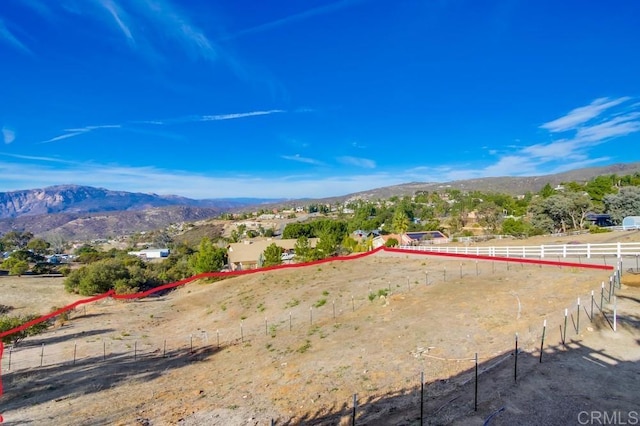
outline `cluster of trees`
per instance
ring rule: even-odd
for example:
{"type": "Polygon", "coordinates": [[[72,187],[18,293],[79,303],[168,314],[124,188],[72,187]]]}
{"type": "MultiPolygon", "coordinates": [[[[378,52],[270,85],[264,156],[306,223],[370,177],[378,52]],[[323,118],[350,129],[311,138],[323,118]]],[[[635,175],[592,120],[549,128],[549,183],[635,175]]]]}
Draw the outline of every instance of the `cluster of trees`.
{"type": "MultiPolygon", "coordinates": [[[[565,184],[563,190],[556,190],[547,184],[539,193],[529,193],[516,197],[506,194],[449,189],[443,192],[419,191],[414,196],[396,197],[375,202],[358,200],[345,204],[334,219],[325,217],[302,223],[298,222],[288,224],[283,231],[282,238],[296,239],[295,256],[297,262],[306,262],[346,253],[370,250],[372,239],[357,240],[352,237],[355,230],[378,230],[382,233],[397,233],[439,230],[453,236],[465,234],[471,212],[475,212],[475,219],[487,234],[504,234],[519,237],[581,229],[588,227],[587,212],[608,213],[617,224],[627,215],[640,215],[640,174],[621,177],[613,175],[597,177],[583,184],[572,182],[565,184]],[[310,243],[312,238],[318,238],[315,246],[310,243]],[[347,209],[354,213],[344,214],[347,209]]],[[[80,267],[69,272],[65,285],[68,291],[88,295],[115,289],[119,293],[136,292],[201,273],[221,270],[227,263],[226,240],[203,238],[197,247],[173,242],[166,234],[161,238],[171,249],[171,256],[161,262],[145,262],[120,250],[100,251],[90,245],[81,246],[76,252],[80,267]]],[[[25,232],[11,231],[0,237],[0,249],[11,252],[11,256],[3,261],[1,267],[19,275],[32,265],[35,269],[51,250],[51,243],[25,232]]],[[[281,264],[283,249],[275,242],[265,249],[259,263],[262,267],[281,264]]],[[[240,225],[232,236],[232,242],[244,237],[273,236],[273,230],[259,229],[254,235],[240,225]]],[[[332,209],[325,205],[313,205],[313,211],[329,213],[332,209]]]]}
{"type": "Polygon", "coordinates": [[[227,254],[226,249],[218,246],[208,238],[203,238],[196,250],[184,244],[176,244],[172,246],[171,256],[158,263],[145,261],[122,250],[99,251],[89,245],[79,248],[77,260],[83,265],[70,271],[64,282],[65,289],[70,292],[83,295],[89,295],[103,293],[113,289],[119,294],[128,294],[146,290],[163,284],[180,280],[201,273],[221,270],[227,261],[227,254]]]}
{"type": "Polygon", "coordinates": [[[9,231],[0,238],[0,252],[7,253],[7,258],[2,257],[2,262],[0,265],[3,269],[8,270],[10,274],[19,276],[27,272],[33,264],[34,272],[41,273],[51,272],[45,261],[45,256],[51,252],[51,244],[45,240],[40,238],[35,238],[31,232],[21,231],[9,231]]]}

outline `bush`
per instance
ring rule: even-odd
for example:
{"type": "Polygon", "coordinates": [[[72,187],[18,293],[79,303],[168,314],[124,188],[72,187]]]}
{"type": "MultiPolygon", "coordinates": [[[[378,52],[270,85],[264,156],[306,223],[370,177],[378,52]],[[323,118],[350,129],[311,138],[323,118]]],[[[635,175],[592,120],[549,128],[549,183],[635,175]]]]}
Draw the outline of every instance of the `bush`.
{"type": "MultiPolygon", "coordinates": [[[[46,320],[19,332],[5,336],[2,339],[3,343],[17,345],[22,340],[27,337],[39,334],[43,332],[48,328],[49,324],[46,320]]],[[[17,316],[0,316],[0,332],[11,330],[39,317],[38,315],[30,314],[31,315],[17,316]]]]}
{"type": "Polygon", "coordinates": [[[385,246],[388,247],[396,247],[399,245],[399,241],[395,238],[390,238],[385,242],[385,246]]]}
{"type": "Polygon", "coordinates": [[[591,225],[589,228],[589,233],[594,234],[600,233],[604,233],[611,232],[611,230],[609,229],[600,227],[595,225],[591,225]]]}

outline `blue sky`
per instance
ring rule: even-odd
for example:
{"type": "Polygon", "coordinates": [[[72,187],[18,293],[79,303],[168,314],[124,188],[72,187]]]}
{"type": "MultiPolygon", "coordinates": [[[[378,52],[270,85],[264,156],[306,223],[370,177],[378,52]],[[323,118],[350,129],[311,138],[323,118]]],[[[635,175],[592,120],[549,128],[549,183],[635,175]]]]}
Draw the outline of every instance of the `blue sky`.
{"type": "Polygon", "coordinates": [[[640,161],[640,1],[411,0],[201,1],[175,0],[2,0],[0,15],[0,192],[72,183],[113,189],[206,198],[235,197],[291,198],[335,196],[406,182],[436,182],[494,176],[533,176],[613,163],[640,161]]]}

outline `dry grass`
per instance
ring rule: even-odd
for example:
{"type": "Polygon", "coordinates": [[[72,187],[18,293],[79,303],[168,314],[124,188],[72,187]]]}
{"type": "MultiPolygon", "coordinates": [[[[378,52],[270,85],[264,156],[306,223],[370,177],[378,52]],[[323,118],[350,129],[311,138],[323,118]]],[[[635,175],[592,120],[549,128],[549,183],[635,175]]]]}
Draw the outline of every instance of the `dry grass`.
{"type": "MultiPolygon", "coordinates": [[[[479,422],[469,410],[470,361],[476,352],[487,367],[504,358],[512,348],[514,335],[518,333],[527,386],[536,387],[537,350],[543,319],[548,321],[547,345],[557,351],[564,309],[570,307],[573,318],[577,296],[589,301],[589,292],[608,279],[609,272],[568,268],[482,262],[451,260],[419,255],[379,254],[362,259],[237,277],[208,284],[196,282],[165,296],[126,303],[107,301],[89,306],[86,317],[79,316],[66,326],[31,341],[13,357],[17,369],[21,358],[30,360],[32,369],[4,372],[6,392],[3,402],[5,421],[78,424],[131,424],[147,418],[154,424],[264,424],[271,418],[287,423],[336,424],[347,421],[352,394],[357,393],[362,407],[360,424],[410,424],[416,416],[415,388],[422,370],[429,384],[428,412],[435,424],[479,422]],[[38,368],[41,344],[46,343],[45,368],[38,368]],[[75,350],[79,363],[70,365],[75,350]],[[389,294],[370,300],[369,294],[389,294]],[[457,395],[457,402],[446,404],[457,395]]],[[[519,419],[518,412],[537,410],[526,401],[533,398],[530,392],[518,397],[516,389],[510,389],[508,362],[486,375],[496,393],[485,394],[480,414],[487,417],[497,403],[512,395],[510,419],[519,419]]],[[[588,324],[587,309],[579,335],[571,328],[568,336],[577,343],[595,338],[598,327],[588,324]]],[[[46,303],[47,309],[69,295],[50,293],[58,301],[46,303]]],[[[569,380],[571,371],[546,373],[569,380]]],[[[631,310],[637,303],[621,299],[621,307],[631,310]]],[[[620,349],[619,362],[636,356],[620,349]]],[[[605,326],[595,343],[599,344],[607,338],[605,326]]],[[[537,379],[542,387],[548,376],[537,379]]]]}

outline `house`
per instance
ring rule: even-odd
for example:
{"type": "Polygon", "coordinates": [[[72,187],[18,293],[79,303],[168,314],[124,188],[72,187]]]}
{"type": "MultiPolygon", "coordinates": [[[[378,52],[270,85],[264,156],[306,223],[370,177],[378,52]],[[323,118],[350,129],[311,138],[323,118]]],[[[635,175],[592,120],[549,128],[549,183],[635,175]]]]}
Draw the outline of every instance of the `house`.
{"type": "Polygon", "coordinates": [[[593,225],[601,227],[605,227],[614,226],[612,219],[610,214],[605,214],[587,213],[585,217],[586,221],[589,222],[593,225]]]}
{"type": "MultiPolygon", "coordinates": [[[[231,270],[240,270],[255,269],[259,267],[265,250],[268,246],[274,243],[279,247],[284,248],[282,261],[290,261],[293,259],[294,249],[298,239],[267,239],[255,241],[245,241],[238,243],[232,243],[227,247],[228,251],[228,262],[231,270]]],[[[318,238],[309,238],[309,245],[315,248],[318,238]]]]}
{"type": "Polygon", "coordinates": [[[378,230],[373,230],[369,231],[358,229],[352,233],[352,237],[355,239],[359,240],[369,238],[369,237],[374,238],[380,235],[380,231],[378,230]]]}
{"type": "Polygon", "coordinates": [[[419,245],[423,243],[436,244],[450,242],[449,238],[440,231],[421,231],[417,232],[407,232],[401,235],[400,245],[419,245]]]}
{"type": "Polygon", "coordinates": [[[130,255],[137,256],[144,259],[152,259],[165,258],[169,256],[170,252],[169,248],[161,248],[159,249],[147,249],[139,251],[131,251],[127,253],[130,255]]]}
{"type": "Polygon", "coordinates": [[[388,234],[386,235],[378,235],[373,238],[372,243],[372,249],[376,249],[380,247],[385,246],[387,241],[392,238],[398,241],[398,245],[402,237],[396,234],[388,234]]]}

